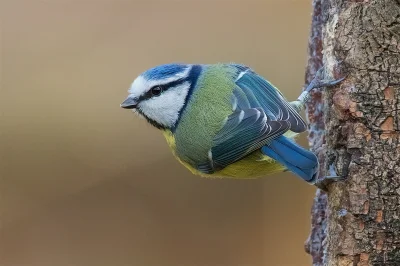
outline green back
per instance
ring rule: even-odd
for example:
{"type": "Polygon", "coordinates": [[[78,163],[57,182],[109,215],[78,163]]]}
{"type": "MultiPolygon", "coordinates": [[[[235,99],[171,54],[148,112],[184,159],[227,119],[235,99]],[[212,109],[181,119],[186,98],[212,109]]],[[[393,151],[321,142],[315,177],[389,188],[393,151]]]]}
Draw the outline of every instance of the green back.
{"type": "Polygon", "coordinates": [[[211,148],[214,137],[221,128],[225,119],[232,113],[232,107],[231,100],[232,92],[235,86],[234,79],[235,73],[235,69],[231,68],[227,65],[219,64],[214,65],[207,65],[205,69],[199,78],[197,85],[175,131],[174,135],[176,143],[176,154],[182,159],[188,162],[194,166],[202,162],[208,161],[208,152],[211,148]]]}

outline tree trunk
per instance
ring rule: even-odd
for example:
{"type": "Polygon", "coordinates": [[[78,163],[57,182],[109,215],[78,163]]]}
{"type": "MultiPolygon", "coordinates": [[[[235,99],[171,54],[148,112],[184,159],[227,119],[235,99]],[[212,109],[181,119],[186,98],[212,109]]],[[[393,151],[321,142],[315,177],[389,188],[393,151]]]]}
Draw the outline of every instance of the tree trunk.
{"type": "Polygon", "coordinates": [[[336,87],[314,92],[312,98],[307,107],[307,114],[310,124],[309,140],[313,150],[320,157],[321,167],[320,176],[336,174],[345,177],[346,181],[329,184],[327,193],[318,190],[312,211],[312,227],[310,236],[306,243],[306,251],[312,255],[314,266],[353,265],[359,266],[376,265],[400,265],[400,88],[400,0],[314,0],[314,7],[309,52],[310,56],[308,64],[306,79],[310,82],[316,71],[322,64],[326,67],[325,76],[332,78],[339,78],[343,75],[347,76],[346,80],[336,87]]]}

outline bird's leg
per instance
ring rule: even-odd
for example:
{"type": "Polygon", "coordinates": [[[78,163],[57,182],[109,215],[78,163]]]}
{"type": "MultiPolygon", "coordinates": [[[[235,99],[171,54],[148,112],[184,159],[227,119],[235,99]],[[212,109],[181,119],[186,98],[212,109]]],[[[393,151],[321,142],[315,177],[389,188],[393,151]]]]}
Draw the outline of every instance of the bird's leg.
{"type": "MultiPolygon", "coordinates": [[[[324,68],[322,66],[317,72],[314,78],[306,88],[300,95],[297,100],[290,103],[297,111],[303,110],[306,104],[310,97],[310,93],[313,89],[317,88],[326,87],[330,87],[338,84],[347,77],[343,77],[335,80],[331,80],[323,79],[323,72],[324,68]]],[[[320,189],[324,191],[328,191],[328,186],[332,183],[346,180],[345,177],[338,176],[335,171],[332,172],[330,168],[330,175],[320,177],[315,180],[313,184],[320,189]]]]}
{"type": "Polygon", "coordinates": [[[309,100],[311,91],[316,88],[326,87],[330,87],[336,85],[345,79],[345,77],[335,80],[330,80],[322,79],[323,75],[323,71],[324,69],[322,66],[317,72],[315,76],[308,86],[306,88],[300,95],[296,101],[289,102],[297,111],[299,111],[303,110],[306,103],[309,100]]]}

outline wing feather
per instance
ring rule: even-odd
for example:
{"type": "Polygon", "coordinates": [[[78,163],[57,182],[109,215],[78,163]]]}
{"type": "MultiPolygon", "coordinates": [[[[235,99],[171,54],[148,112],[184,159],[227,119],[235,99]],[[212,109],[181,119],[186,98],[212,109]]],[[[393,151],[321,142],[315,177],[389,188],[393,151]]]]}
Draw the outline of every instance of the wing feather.
{"type": "Polygon", "coordinates": [[[208,157],[208,161],[197,165],[197,169],[205,173],[210,174],[223,168],[239,160],[266,145],[289,130],[297,133],[305,131],[307,127],[305,122],[298,112],[290,105],[277,88],[246,66],[238,65],[229,65],[237,70],[237,75],[231,99],[233,113],[229,115],[221,129],[214,138],[212,147],[209,152],[208,157]]]}
{"type": "Polygon", "coordinates": [[[289,121],[274,121],[269,119],[261,108],[252,108],[250,109],[242,110],[232,113],[228,118],[225,124],[215,138],[214,137],[213,145],[209,153],[209,161],[201,164],[197,168],[201,171],[207,173],[212,173],[229,165],[239,160],[258,149],[267,144],[275,138],[281,135],[289,129],[290,125],[289,121]]]}
{"type": "MultiPolygon", "coordinates": [[[[246,95],[251,108],[261,107],[270,119],[279,121],[282,120],[286,120],[290,122],[291,126],[290,130],[297,133],[303,132],[307,129],[307,125],[301,116],[290,104],[283,96],[277,88],[253,71],[247,70],[240,78],[236,80],[236,86],[235,90],[242,90],[246,95]]],[[[239,94],[237,91],[234,95],[239,94]]]]}

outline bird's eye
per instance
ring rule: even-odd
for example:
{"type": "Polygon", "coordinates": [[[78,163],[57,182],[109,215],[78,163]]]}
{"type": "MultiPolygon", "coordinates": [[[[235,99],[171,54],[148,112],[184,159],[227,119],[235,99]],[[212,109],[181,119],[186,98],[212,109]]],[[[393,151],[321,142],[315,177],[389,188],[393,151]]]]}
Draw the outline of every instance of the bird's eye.
{"type": "Polygon", "coordinates": [[[157,86],[155,88],[154,86],[151,90],[152,95],[155,96],[159,96],[161,93],[163,89],[161,88],[163,87],[157,86]]]}

